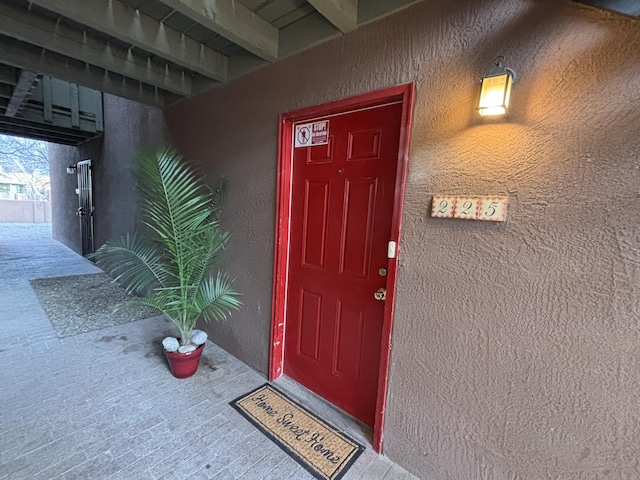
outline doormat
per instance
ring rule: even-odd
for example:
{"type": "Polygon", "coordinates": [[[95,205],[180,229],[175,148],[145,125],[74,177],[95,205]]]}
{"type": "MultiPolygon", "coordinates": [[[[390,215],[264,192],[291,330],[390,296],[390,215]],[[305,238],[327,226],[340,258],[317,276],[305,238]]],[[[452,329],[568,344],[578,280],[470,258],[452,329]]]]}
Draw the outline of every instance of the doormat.
{"type": "Polygon", "coordinates": [[[105,273],[36,279],[30,281],[31,285],[37,296],[40,303],[51,323],[59,338],[67,337],[137,320],[160,315],[157,311],[149,307],[124,307],[114,312],[115,308],[122,302],[132,298],[121,286],[116,283],[105,273]]]}
{"type": "Polygon", "coordinates": [[[364,447],[331,426],[269,384],[265,384],[257,389],[231,402],[230,405],[246,418],[315,477],[322,480],[338,480],[342,477],[363,451],[364,447]]]}

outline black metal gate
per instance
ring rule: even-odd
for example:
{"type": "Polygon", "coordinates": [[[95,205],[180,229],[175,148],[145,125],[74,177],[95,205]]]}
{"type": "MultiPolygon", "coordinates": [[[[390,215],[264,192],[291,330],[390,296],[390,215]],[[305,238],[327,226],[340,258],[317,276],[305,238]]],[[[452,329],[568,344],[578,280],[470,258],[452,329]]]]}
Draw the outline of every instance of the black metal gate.
{"type": "Polygon", "coordinates": [[[91,166],[91,160],[85,160],[77,163],[77,171],[78,191],[79,207],[76,214],[80,217],[80,222],[82,241],[82,254],[86,255],[94,252],[93,221],[93,210],[91,166]]]}

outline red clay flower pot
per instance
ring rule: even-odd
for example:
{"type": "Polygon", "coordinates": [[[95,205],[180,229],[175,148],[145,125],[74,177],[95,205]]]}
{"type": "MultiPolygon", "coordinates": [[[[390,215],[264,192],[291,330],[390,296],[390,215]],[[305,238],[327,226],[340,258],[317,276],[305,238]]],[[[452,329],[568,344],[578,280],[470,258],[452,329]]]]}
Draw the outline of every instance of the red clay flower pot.
{"type": "Polygon", "coordinates": [[[177,378],[187,378],[194,375],[197,371],[201,355],[204,348],[204,344],[193,351],[188,353],[169,352],[165,350],[164,352],[169,364],[172,374],[177,378]]]}

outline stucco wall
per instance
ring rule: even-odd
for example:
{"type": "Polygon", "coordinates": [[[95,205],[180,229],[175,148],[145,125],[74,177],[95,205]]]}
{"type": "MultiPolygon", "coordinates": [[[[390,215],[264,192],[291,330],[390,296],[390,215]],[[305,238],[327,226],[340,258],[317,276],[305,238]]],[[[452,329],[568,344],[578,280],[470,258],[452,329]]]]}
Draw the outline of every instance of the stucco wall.
{"type": "Polygon", "coordinates": [[[267,369],[272,286],[278,113],[407,82],[417,82],[402,240],[384,452],[424,479],[580,479],[640,477],[640,339],[639,332],[640,264],[640,74],[638,21],[563,1],[463,1],[433,0],[169,109],[166,116],[172,139],[182,152],[206,164],[212,183],[221,175],[229,178],[223,223],[233,234],[228,267],[244,293],[245,309],[230,322],[209,327],[217,342],[264,373],[267,369]],[[508,221],[503,224],[432,219],[428,215],[431,196],[439,193],[509,195],[508,221]],[[521,76],[513,91],[511,116],[507,121],[482,121],[474,110],[480,78],[500,54],[521,76]]]}
{"type": "Polygon", "coordinates": [[[92,165],[99,163],[102,153],[102,138],[89,141],[76,148],[64,145],[59,145],[50,143],[48,147],[51,187],[52,229],[52,237],[77,253],[82,254],[82,241],[79,218],[76,214],[79,206],[78,197],[75,192],[77,186],[77,176],[66,174],[67,166],[74,165],[81,160],[92,159],[92,165]]]}
{"type": "Polygon", "coordinates": [[[79,253],[82,249],[79,218],[74,214],[78,208],[78,199],[74,192],[77,187],[77,176],[66,174],[66,166],[87,159],[92,159],[92,171],[94,206],[94,237],[96,249],[108,240],[134,230],[138,224],[140,214],[134,180],[131,175],[132,160],[135,152],[141,146],[156,146],[165,144],[166,133],[163,114],[161,110],[110,95],[103,94],[105,136],[84,143],[77,147],[50,144],[49,150],[52,190],[53,226],[53,238],[79,253]]]}

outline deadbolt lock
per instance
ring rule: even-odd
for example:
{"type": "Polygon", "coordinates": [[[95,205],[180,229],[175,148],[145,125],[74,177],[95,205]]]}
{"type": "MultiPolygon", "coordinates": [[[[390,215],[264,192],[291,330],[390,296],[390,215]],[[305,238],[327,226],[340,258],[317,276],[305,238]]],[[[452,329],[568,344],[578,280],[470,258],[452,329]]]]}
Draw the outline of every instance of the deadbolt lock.
{"type": "Polygon", "coordinates": [[[379,301],[387,300],[386,299],[387,292],[385,288],[379,288],[374,294],[374,298],[379,301]]]}
{"type": "Polygon", "coordinates": [[[387,275],[387,269],[385,268],[380,268],[378,272],[379,272],[379,275],[383,277],[387,275]]]}

